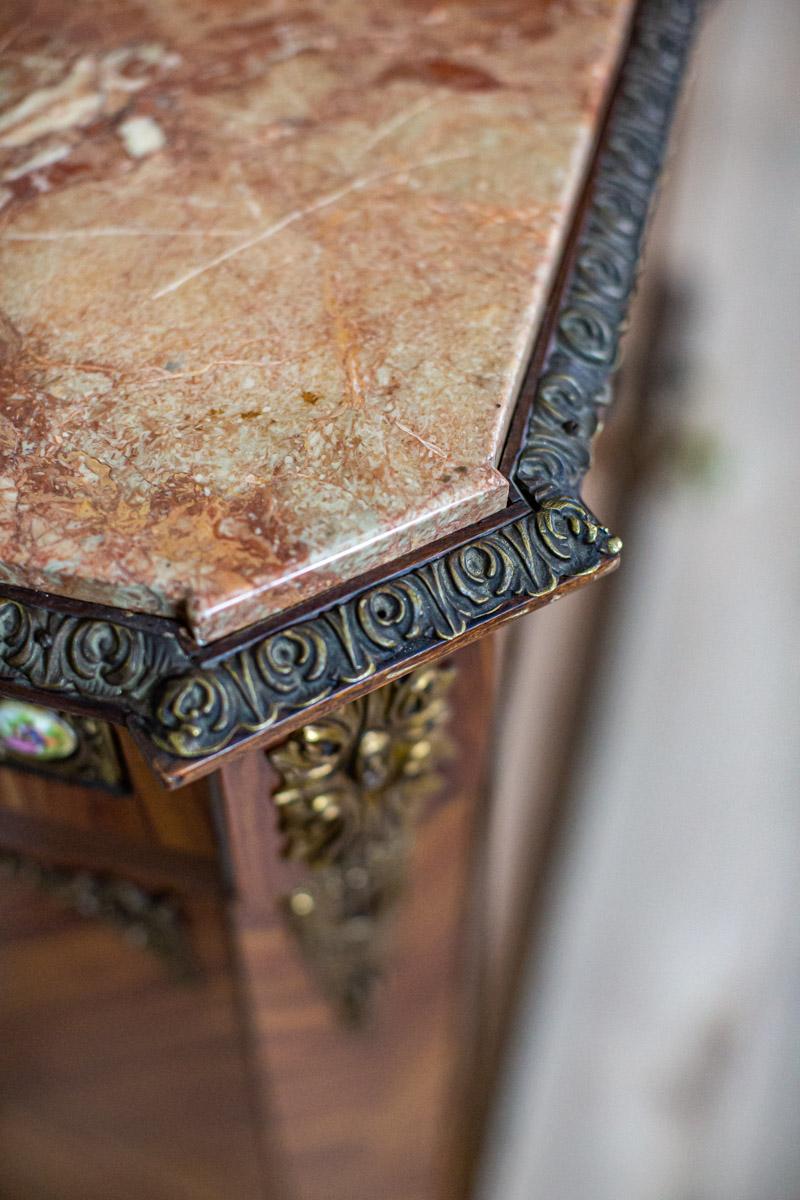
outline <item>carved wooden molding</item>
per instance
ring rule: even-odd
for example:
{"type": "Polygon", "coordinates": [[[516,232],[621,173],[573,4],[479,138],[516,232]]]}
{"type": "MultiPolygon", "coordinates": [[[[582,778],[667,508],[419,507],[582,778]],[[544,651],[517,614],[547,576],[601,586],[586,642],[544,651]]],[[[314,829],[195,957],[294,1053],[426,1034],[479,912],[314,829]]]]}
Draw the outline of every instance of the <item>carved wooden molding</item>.
{"type": "MultiPolygon", "coordinates": [[[[99,702],[123,719],[134,718],[149,739],[172,759],[200,760],[253,738],[296,726],[314,704],[347,698],[448,649],[455,639],[477,635],[488,624],[525,611],[580,579],[600,571],[617,556],[622,544],[585,508],[579,490],[590,461],[591,442],[605,404],[636,273],[648,211],[660,169],[697,7],[695,0],[643,0],[611,111],[572,265],[559,306],[555,334],[540,373],[531,415],[512,475],[529,509],[505,524],[295,623],[288,613],[286,627],[222,653],[190,651],[174,635],[109,620],[90,619],[10,599],[0,603],[0,676],[20,687],[52,689],[88,708],[99,702]]],[[[169,778],[169,759],[161,767],[169,778]]]]}

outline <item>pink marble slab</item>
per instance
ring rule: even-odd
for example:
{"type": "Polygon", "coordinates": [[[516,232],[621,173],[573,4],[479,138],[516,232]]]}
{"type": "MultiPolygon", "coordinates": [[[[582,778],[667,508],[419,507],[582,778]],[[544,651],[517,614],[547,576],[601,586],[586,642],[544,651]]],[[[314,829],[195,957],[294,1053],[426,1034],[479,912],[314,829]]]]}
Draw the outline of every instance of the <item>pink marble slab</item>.
{"type": "Polygon", "coordinates": [[[23,0],[0,16],[0,580],[185,620],[201,641],[236,630],[502,508],[508,485],[496,468],[513,403],[627,31],[633,0],[311,0],[307,3],[182,0],[23,0]]]}

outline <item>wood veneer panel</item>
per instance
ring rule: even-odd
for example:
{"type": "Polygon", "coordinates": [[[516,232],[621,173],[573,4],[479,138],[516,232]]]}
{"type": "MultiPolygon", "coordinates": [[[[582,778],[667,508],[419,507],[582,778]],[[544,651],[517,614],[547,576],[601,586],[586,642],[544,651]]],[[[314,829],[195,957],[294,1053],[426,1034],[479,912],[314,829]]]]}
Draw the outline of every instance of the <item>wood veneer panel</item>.
{"type": "Polygon", "coordinates": [[[208,800],[207,782],[191,784],[176,794],[168,792],[150,771],[132,740],[125,731],[116,731],[130,786],[128,794],[117,794],[100,787],[91,787],[10,767],[0,767],[0,809],[78,831],[108,834],[123,841],[210,859],[215,857],[216,851],[208,800]]]}
{"type": "Polygon", "coordinates": [[[355,1028],[343,1024],[319,989],[277,907],[276,900],[296,879],[296,872],[276,859],[279,845],[269,791],[274,779],[260,755],[238,759],[220,773],[222,800],[230,836],[231,866],[239,888],[234,917],[235,937],[248,1000],[256,1058],[273,1125],[287,1168],[286,1196],[306,1200],[351,1200],[379,1196],[384,1200],[451,1200],[462,1150],[457,1141],[460,1113],[468,1102],[463,1056],[473,995],[473,976],[468,962],[471,840],[482,790],[495,671],[493,638],[453,656],[458,669],[452,726],[456,747],[444,790],[421,817],[416,828],[407,888],[395,911],[389,935],[385,977],[379,982],[366,1024],[355,1028]]]}
{"type": "Polygon", "coordinates": [[[175,980],[160,957],[128,943],[117,929],[67,911],[60,903],[20,880],[0,880],[0,1195],[6,1200],[137,1200],[262,1200],[262,1176],[237,1004],[220,905],[212,896],[184,899],[200,975],[190,983],[175,980]]]}

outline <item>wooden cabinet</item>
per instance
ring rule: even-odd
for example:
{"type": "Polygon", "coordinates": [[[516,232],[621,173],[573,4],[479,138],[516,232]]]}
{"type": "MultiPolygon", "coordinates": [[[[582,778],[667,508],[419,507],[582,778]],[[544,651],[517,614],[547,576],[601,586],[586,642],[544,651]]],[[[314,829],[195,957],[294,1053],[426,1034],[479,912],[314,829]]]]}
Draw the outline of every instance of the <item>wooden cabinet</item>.
{"type": "MultiPolygon", "coordinates": [[[[565,8],[542,3],[434,8],[395,0],[380,8],[344,0],[257,17],[227,6],[148,0],[107,10],[81,3],[34,7],[40,17],[8,33],[10,107],[0,114],[4,343],[0,509],[0,1047],[0,1191],[19,1200],[165,1200],[268,1196],[273,1200],[467,1200],[508,1015],[517,941],[532,881],[519,879],[531,827],[491,806],[504,661],[518,643],[502,626],[602,578],[619,564],[622,543],[583,500],[583,481],[612,400],[612,379],[695,14],[690,0],[627,0],[565,8]],[[507,876],[497,836],[518,844],[507,876]]],[[[541,711],[557,711],[569,689],[542,677],[541,711]]],[[[527,801],[520,789],[509,808],[518,819],[527,801]]]]}

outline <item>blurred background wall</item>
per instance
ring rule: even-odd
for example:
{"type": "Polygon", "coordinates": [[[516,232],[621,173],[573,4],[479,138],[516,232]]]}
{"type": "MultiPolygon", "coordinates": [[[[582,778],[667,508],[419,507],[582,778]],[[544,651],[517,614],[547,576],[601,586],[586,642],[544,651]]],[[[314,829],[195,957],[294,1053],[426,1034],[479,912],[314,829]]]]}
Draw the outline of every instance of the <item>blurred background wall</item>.
{"type": "Polygon", "coordinates": [[[532,792],[525,857],[500,803],[492,845],[501,878],[489,919],[513,927],[513,881],[540,878],[519,1005],[482,1191],[483,1200],[793,1200],[800,1198],[800,647],[797,492],[800,451],[800,4],[795,0],[723,0],[708,6],[648,258],[621,389],[643,405],[624,453],[632,487],[613,527],[626,540],[622,570],[608,583],[603,617],[589,619],[589,590],[520,624],[511,634],[509,703],[498,752],[500,793],[528,780],[532,792]],[[561,725],[561,751],[553,757],[552,720],[561,725]],[[531,853],[531,836],[549,849],[531,853]]]}

